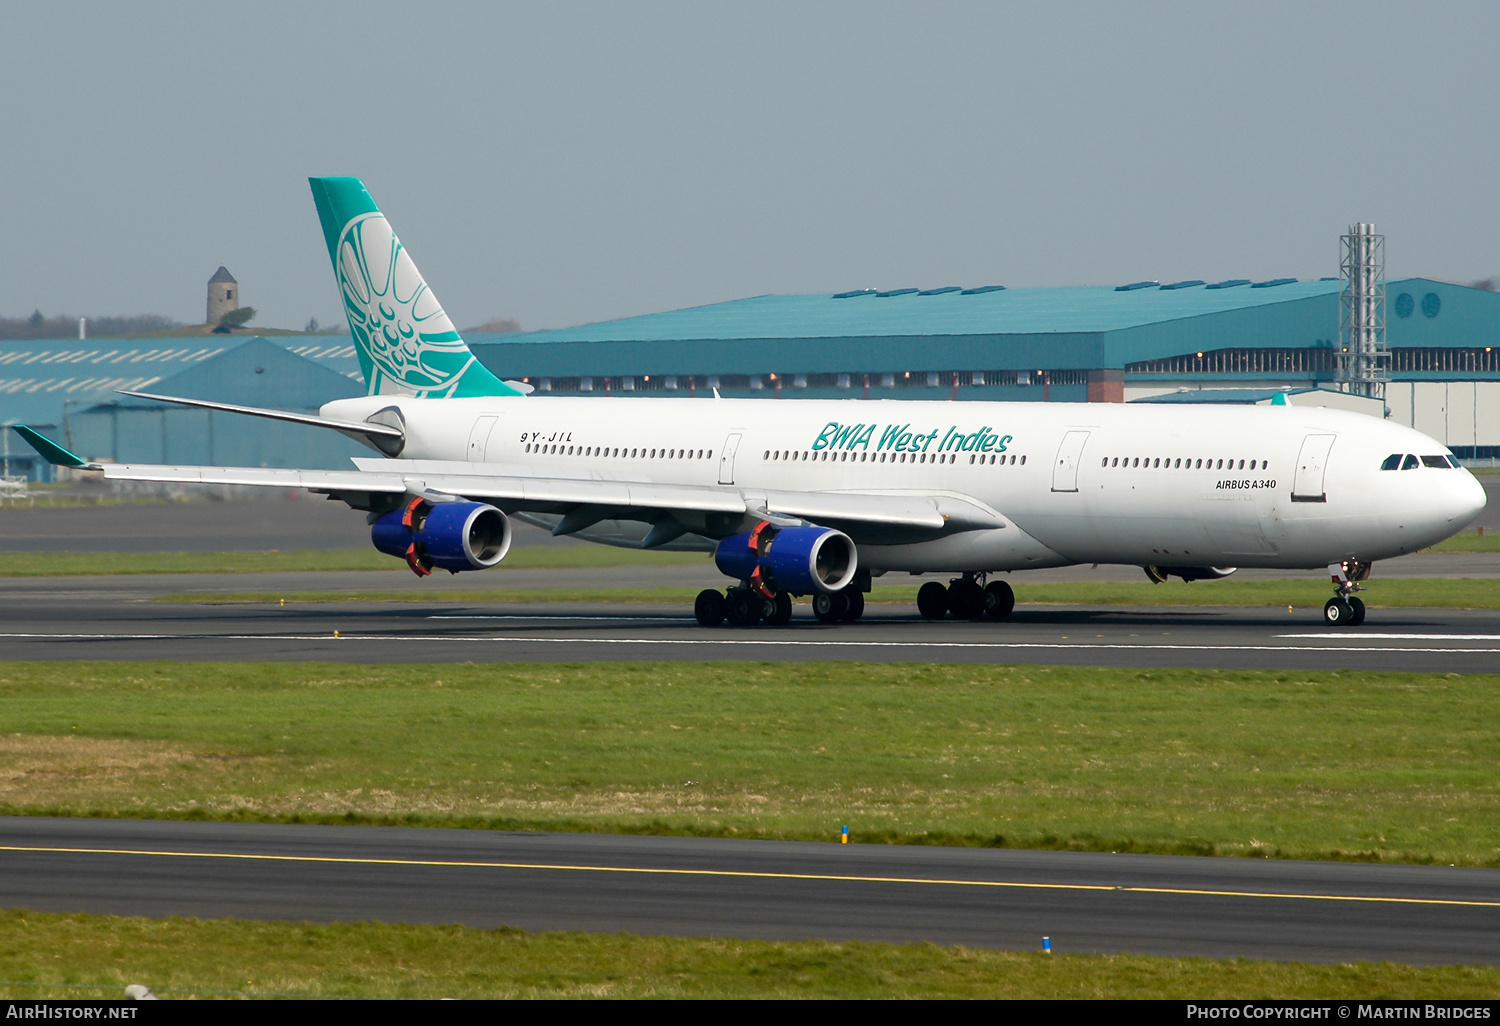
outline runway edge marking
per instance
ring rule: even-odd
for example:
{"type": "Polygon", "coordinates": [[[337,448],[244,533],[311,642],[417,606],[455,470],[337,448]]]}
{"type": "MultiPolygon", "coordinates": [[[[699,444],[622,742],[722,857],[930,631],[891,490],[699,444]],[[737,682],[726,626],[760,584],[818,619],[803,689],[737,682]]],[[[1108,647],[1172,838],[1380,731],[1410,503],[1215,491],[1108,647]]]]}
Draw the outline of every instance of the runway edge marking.
{"type": "Polygon", "coordinates": [[[1198,644],[1003,642],[826,640],[800,639],[732,639],[719,637],[694,639],[608,638],[591,637],[573,638],[519,636],[428,636],[329,634],[194,634],[188,635],[120,634],[0,633],[0,640],[65,641],[245,641],[461,643],[496,644],[513,643],[567,645],[714,646],[1007,650],[1251,652],[1450,654],[1469,655],[1500,654],[1500,648],[1302,645],[1224,645],[1198,644]]]}
{"type": "Polygon", "coordinates": [[[634,867],[488,861],[369,858],[342,856],[301,856],[272,854],[0,845],[0,852],[51,854],[90,854],[348,865],[405,866],[436,868],[474,868],[786,880],[902,884],[1021,889],[1170,894],[1190,896],[1333,901],[1368,903],[1500,908],[1500,901],[1357,895],[1339,895],[1114,885],[1074,884],[939,878],[649,867],[634,867]]]}

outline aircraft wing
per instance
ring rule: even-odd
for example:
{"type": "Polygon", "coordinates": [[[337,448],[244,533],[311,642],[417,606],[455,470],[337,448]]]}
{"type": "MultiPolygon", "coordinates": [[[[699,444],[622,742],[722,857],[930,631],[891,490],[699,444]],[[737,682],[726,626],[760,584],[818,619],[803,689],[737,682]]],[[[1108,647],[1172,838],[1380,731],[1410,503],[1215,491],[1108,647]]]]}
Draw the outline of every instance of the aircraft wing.
{"type": "Polygon", "coordinates": [[[853,528],[859,534],[859,525],[930,532],[1004,527],[1008,522],[1001,514],[966,496],[857,492],[812,492],[747,488],[730,485],[666,485],[597,476],[558,476],[554,468],[520,465],[458,463],[445,461],[354,458],[355,465],[372,473],[390,474],[397,469],[405,479],[425,481],[428,488],[473,499],[484,499],[519,512],[565,512],[571,507],[585,505],[596,511],[613,510],[609,518],[653,520],[663,514],[686,513],[767,514],[853,528]]]}
{"type": "Polygon", "coordinates": [[[871,539],[909,531],[921,533],[1005,527],[1007,519],[971,497],[952,494],[873,493],[766,490],[725,485],[666,484],[607,477],[596,472],[571,475],[557,467],[401,459],[355,458],[356,469],[345,471],[137,464],[88,463],[29,427],[17,426],[18,432],[51,463],[99,472],[107,479],[150,482],[300,488],[337,497],[359,508],[371,508],[373,495],[418,495],[487,501],[508,512],[572,514],[581,526],[609,518],[657,523],[670,516],[681,525],[681,533],[704,530],[716,514],[725,528],[742,517],[788,518],[836,526],[871,539]]]}

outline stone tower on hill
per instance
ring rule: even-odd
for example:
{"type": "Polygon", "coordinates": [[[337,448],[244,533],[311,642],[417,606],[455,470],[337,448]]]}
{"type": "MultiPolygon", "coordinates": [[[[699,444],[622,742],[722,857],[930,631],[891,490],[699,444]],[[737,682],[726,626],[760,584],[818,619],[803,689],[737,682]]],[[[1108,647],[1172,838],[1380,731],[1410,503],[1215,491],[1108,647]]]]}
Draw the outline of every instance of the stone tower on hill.
{"type": "Polygon", "coordinates": [[[206,323],[211,326],[217,326],[224,315],[239,308],[239,291],[237,281],[222,264],[207,283],[206,323]]]}

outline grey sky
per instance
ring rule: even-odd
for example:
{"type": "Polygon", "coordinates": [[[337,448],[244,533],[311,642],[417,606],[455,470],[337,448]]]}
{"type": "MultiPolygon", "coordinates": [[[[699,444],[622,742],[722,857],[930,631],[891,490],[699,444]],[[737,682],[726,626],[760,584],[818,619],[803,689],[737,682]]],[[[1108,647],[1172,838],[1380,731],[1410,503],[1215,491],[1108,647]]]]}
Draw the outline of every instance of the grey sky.
{"type": "Polygon", "coordinates": [[[1388,236],[1389,273],[1467,281],[1499,272],[1500,4],[629,3],[301,3],[0,5],[0,314],[156,312],[201,321],[204,281],[223,262],[267,325],[295,327],[339,309],[305,176],[349,173],[363,178],[457,324],[514,315],[528,328],[554,327],[765,293],[955,284],[1041,285],[1337,274],[1337,236],[1351,220],[1374,220],[1388,236]]]}

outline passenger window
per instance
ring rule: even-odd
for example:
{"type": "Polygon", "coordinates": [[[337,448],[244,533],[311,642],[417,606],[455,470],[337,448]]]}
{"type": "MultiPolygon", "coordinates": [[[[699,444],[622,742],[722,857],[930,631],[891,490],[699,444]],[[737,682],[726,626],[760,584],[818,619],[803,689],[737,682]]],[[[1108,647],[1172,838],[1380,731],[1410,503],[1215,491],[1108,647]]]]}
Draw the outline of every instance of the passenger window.
{"type": "Polygon", "coordinates": [[[1449,469],[1446,456],[1422,456],[1421,461],[1423,465],[1430,468],[1445,469],[1449,469]]]}
{"type": "Polygon", "coordinates": [[[1402,454],[1397,453],[1389,456],[1383,461],[1380,467],[1381,471],[1393,471],[1399,469],[1402,459],[1402,454]]]}
{"type": "Polygon", "coordinates": [[[1419,466],[1419,461],[1415,455],[1405,454],[1401,470],[1407,470],[1414,469],[1419,466]]]}

